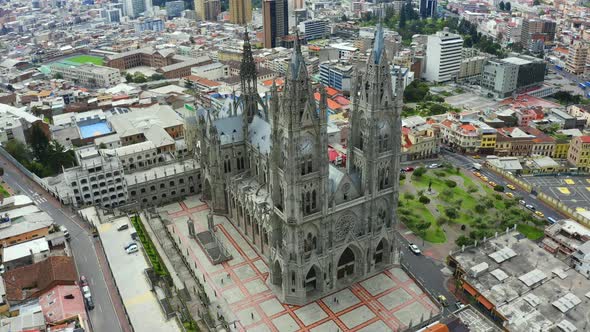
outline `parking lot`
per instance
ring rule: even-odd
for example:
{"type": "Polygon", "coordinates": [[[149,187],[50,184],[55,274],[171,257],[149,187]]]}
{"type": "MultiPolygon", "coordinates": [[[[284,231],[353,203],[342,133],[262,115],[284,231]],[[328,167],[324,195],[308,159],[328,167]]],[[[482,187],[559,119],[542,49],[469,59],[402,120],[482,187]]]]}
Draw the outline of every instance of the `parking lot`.
{"type": "Polygon", "coordinates": [[[166,321],[154,292],[151,291],[147,280],[144,271],[148,266],[146,259],[142,252],[140,241],[136,241],[140,249],[137,253],[127,254],[124,247],[132,241],[130,228],[118,232],[117,227],[122,224],[127,223],[131,225],[130,221],[126,216],[111,223],[100,224],[98,228],[111,269],[125,307],[135,331],[179,331],[179,327],[174,320],[166,321]]]}
{"type": "Polygon", "coordinates": [[[541,176],[537,177],[522,177],[521,179],[533,185],[538,193],[542,192],[559,200],[571,208],[575,209],[579,212],[582,212],[590,210],[590,177],[570,177],[560,176],[556,177],[552,176],[541,176]]]}

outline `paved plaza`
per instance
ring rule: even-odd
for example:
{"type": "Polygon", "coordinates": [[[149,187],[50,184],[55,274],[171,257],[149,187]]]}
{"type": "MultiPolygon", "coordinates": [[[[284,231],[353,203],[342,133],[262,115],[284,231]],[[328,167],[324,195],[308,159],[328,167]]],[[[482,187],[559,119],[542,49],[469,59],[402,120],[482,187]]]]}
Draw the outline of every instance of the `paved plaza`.
{"type": "Polygon", "coordinates": [[[168,205],[160,209],[161,216],[171,221],[168,226],[194,271],[204,285],[214,308],[229,322],[232,331],[278,331],[282,332],[299,331],[327,332],[334,331],[399,331],[415,325],[439,313],[439,308],[402,269],[395,267],[304,306],[298,306],[281,304],[269,288],[267,281],[269,275],[267,265],[254,248],[250,246],[226,217],[214,217],[217,236],[232,256],[232,260],[216,265],[211,264],[205,253],[196,241],[189,237],[187,222],[189,218],[194,221],[196,233],[205,230],[207,225],[208,206],[196,197],[192,197],[182,202],[168,205]]]}
{"type": "MultiPolygon", "coordinates": [[[[150,287],[144,272],[148,265],[145,257],[141,251],[128,255],[123,248],[132,241],[131,234],[131,228],[117,232],[117,226],[126,223],[131,224],[127,217],[123,217],[110,223],[100,224],[98,228],[105,251],[120,294],[133,326],[136,331],[181,331],[174,319],[166,320],[154,292],[150,291],[150,287]]],[[[98,306],[95,310],[101,310],[98,306]]]]}
{"type": "Polygon", "coordinates": [[[560,176],[556,177],[552,176],[538,176],[534,177],[521,177],[521,179],[531,184],[536,188],[538,192],[542,192],[559,200],[569,207],[579,212],[590,211],[590,177],[584,177],[574,176],[570,177],[560,176]]]}

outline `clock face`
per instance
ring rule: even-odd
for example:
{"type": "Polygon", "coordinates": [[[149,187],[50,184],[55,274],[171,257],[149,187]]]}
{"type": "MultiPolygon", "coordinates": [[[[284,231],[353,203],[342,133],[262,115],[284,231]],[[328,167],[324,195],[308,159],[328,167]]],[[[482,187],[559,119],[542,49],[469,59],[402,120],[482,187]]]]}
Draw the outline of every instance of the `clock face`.
{"type": "Polygon", "coordinates": [[[302,138],[298,146],[299,150],[302,154],[311,154],[313,150],[313,142],[310,137],[305,137],[303,138],[302,138]]]}

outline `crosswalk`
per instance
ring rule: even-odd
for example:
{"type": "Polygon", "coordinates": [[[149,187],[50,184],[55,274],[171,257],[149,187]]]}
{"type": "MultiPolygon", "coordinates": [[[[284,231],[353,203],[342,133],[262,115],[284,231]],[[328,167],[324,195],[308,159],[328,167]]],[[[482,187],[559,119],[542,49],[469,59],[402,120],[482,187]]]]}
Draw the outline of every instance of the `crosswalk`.
{"type": "Polygon", "coordinates": [[[37,205],[47,202],[47,200],[46,198],[42,196],[37,193],[33,193],[30,197],[33,202],[37,205]]]}

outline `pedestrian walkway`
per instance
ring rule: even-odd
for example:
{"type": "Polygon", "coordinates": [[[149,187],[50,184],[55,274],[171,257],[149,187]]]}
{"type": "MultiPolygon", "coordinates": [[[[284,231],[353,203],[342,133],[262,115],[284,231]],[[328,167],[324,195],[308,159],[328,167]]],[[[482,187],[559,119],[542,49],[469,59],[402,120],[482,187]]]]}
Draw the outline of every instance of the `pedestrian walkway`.
{"type": "Polygon", "coordinates": [[[349,287],[303,306],[295,306],[280,303],[267,284],[269,274],[266,262],[225,217],[214,216],[214,222],[217,236],[234,258],[230,261],[215,265],[211,264],[205,253],[196,241],[190,237],[187,225],[189,219],[193,221],[197,233],[207,228],[207,220],[208,208],[206,204],[191,198],[186,201],[169,205],[160,210],[163,216],[170,221],[169,228],[180,248],[209,294],[214,307],[229,322],[231,331],[397,331],[406,329],[439,314],[439,308],[401,268],[395,267],[359,282],[349,287]]]}

